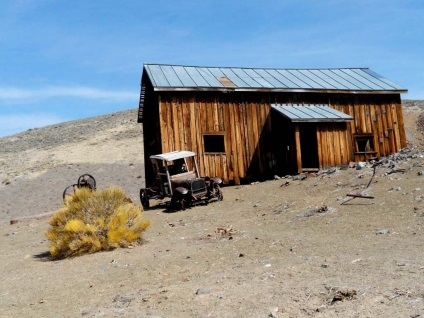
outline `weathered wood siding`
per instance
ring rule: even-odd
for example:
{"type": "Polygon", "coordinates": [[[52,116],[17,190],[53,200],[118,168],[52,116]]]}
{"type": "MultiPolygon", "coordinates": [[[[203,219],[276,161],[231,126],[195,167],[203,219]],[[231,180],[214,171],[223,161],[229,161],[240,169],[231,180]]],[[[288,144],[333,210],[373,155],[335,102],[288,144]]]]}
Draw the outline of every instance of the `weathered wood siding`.
{"type": "Polygon", "coordinates": [[[400,94],[364,94],[286,93],[264,92],[247,93],[199,92],[188,92],[155,92],[155,97],[146,100],[144,114],[144,131],[146,174],[147,180],[148,157],[152,154],[177,150],[191,150],[197,153],[199,169],[202,175],[219,176],[227,183],[240,183],[245,180],[266,178],[276,173],[290,173],[302,171],[299,148],[300,139],[295,125],[287,120],[274,118],[282,115],[271,110],[270,103],[286,103],[325,104],[354,117],[354,121],[343,123],[317,123],[316,128],[319,168],[327,168],[351,161],[365,160],[367,156],[355,153],[355,135],[372,134],[374,144],[375,156],[386,156],[397,151],[406,146],[406,140],[403,121],[400,94]],[[204,139],[205,135],[224,135],[225,150],[213,153],[205,151],[204,139]]]}
{"type": "Polygon", "coordinates": [[[224,95],[202,94],[198,96],[191,96],[187,94],[181,94],[177,96],[170,94],[162,94],[159,103],[160,122],[162,141],[162,153],[177,150],[191,150],[197,153],[199,169],[202,175],[219,176],[227,183],[231,180],[240,184],[240,180],[256,173],[262,174],[267,172],[268,166],[267,161],[270,157],[269,151],[266,147],[267,143],[265,136],[270,139],[270,105],[264,101],[245,101],[238,95],[224,95]],[[204,151],[204,135],[215,135],[224,135],[225,151],[212,153],[204,151]]]}
{"type": "MultiPolygon", "coordinates": [[[[330,100],[330,107],[334,108],[354,117],[354,121],[348,124],[350,132],[351,146],[351,150],[355,149],[354,135],[372,134],[373,138],[375,154],[376,157],[387,156],[398,151],[407,146],[403,118],[401,101],[399,95],[360,95],[356,96],[346,95],[330,100]]],[[[364,154],[360,154],[353,152],[354,157],[351,159],[357,161],[369,159],[364,154]]]]}

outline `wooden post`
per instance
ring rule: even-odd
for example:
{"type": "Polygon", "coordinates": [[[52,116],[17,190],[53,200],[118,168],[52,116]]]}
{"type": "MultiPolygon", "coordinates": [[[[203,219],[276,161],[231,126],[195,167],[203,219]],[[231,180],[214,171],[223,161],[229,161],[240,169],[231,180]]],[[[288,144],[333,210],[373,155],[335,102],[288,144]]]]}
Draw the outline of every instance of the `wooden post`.
{"type": "Polygon", "coordinates": [[[302,171],[302,167],[301,152],[300,133],[298,124],[295,124],[294,129],[295,127],[295,139],[296,153],[297,165],[297,169],[298,173],[301,173],[302,171]]]}

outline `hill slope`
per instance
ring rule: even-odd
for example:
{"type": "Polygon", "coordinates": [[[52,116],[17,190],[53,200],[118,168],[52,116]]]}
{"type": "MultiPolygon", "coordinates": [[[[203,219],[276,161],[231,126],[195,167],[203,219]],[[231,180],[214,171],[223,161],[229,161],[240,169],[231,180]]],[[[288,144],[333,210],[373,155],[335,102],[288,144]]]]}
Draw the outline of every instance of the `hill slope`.
{"type": "Polygon", "coordinates": [[[175,213],[165,213],[162,202],[153,202],[153,208],[144,213],[152,222],[151,228],[145,233],[143,246],[52,262],[47,257],[48,246],[44,234],[48,226],[46,218],[25,220],[10,226],[8,221],[13,218],[52,211],[61,205],[62,189],[83,173],[92,173],[101,188],[113,183],[123,187],[135,201],[141,184],[142,162],[141,126],[135,123],[136,114],[134,110],[47,127],[0,139],[1,178],[10,178],[10,183],[0,185],[0,241],[2,277],[0,288],[0,316],[11,317],[303,317],[418,317],[424,315],[424,289],[422,283],[424,260],[422,249],[424,245],[424,176],[419,174],[424,169],[423,138],[420,124],[424,107],[422,102],[407,102],[405,106],[405,121],[410,150],[393,158],[395,166],[390,162],[378,169],[371,186],[366,188],[374,170],[369,166],[361,170],[330,171],[302,180],[281,179],[256,184],[224,188],[224,201],[175,213]],[[351,193],[360,193],[374,198],[348,200],[351,193]]]}

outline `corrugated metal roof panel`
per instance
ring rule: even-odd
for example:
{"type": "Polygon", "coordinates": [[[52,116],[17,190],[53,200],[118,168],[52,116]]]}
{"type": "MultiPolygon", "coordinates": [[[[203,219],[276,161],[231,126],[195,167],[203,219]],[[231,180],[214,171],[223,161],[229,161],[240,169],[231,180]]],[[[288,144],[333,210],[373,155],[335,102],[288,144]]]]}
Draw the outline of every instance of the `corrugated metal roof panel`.
{"type": "Polygon", "coordinates": [[[305,83],[312,88],[325,88],[325,85],[321,85],[321,83],[314,81],[300,70],[289,70],[289,72],[305,83]]]}
{"type": "Polygon", "coordinates": [[[369,69],[363,69],[363,71],[369,74],[374,77],[378,80],[385,83],[394,89],[399,90],[404,90],[404,88],[403,87],[380,75],[376,73],[369,69]]]}
{"type": "Polygon", "coordinates": [[[345,91],[387,93],[395,92],[406,93],[406,89],[386,78],[366,68],[315,69],[288,69],[213,67],[181,66],[176,65],[144,64],[145,71],[149,77],[155,90],[174,90],[205,89],[214,90],[226,89],[244,91],[250,91],[266,89],[282,91],[345,91]],[[235,85],[223,85],[222,81],[225,76],[228,80],[235,85]]]}
{"type": "Polygon", "coordinates": [[[259,85],[259,83],[253,78],[247,74],[246,69],[237,68],[233,68],[234,73],[238,76],[245,82],[247,86],[245,87],[258,87],[259,85]]]}
{"type": "Polygon", "coordinates": [[[180,66],[173,66],[173,69],[176,75],[185,87],[194,87],[198,85],[193,81],[193,80],[190,75],[184,67],[180,66]]]}
{"type": "Polygon", "coordinates": [[[181,81],[178,77],[173,68],[173,66],[165,65],[161,65],[160,67],[162,71],[169,83],[169,86],[172,87],[185,87],[181,81]]]}
{"type": "Polygon", "coordinates": [[[273,69],[267,69],[269,70],[264,70],[272,76],[279,82],[281,83],[281,86],[277,86],[275,87],[284,88],[298,88],[300,87],[289,80],[281,74],[275,70],[273,69]]]}
{"type": "Polygon", "coordinates": [[[193,67],[184,67],[186,71],[190,76],[195,83],[197,87],[211,87],[210,83],[209,83],[205,77],[206,76],[202,76],[202,75],[197,68],[193,67]]]}
{"type": "Polygon", "coordinates": [[[246,83],[239,77],[234,73],[232,69],[228,68],[221,68],[220,71],[225,74],[225,76],[229,78],[236,86],[237,87],[248,87],[246,83]]]}
{"type": "Polygon", "coordinates": [[[353,120],[353,117],[346,114],[340,111],[334,109],[325,104],[305,104],[301,105],[295,104],[271,104],[272,108],[293,122],[321,122],[348,121],[353,120]]]}

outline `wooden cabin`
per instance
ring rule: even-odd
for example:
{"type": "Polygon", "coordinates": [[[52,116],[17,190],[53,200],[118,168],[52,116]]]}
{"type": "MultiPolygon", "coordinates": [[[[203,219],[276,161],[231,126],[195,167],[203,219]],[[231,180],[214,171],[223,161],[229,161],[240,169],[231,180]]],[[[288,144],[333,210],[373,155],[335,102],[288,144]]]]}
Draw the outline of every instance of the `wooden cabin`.
{"type": "Polygon", "coordinates": [[[246,181],[270,178],[275,175],[284,175],[329,168],[353,161],[363,161],[392,154],[406,146],[406,142],[400,94],[407,93],[406,89],[367,68],[313,69],[278,69],[180,66],[172,65],[144,64],[142,76],[138,120],[143,126],[146,186],[150,186],[154,180],[149,156],[177,150],[189,150],[198,153],[198,164],[201,175],[221,177],[225,183],[239,184],[246,181]]]}

